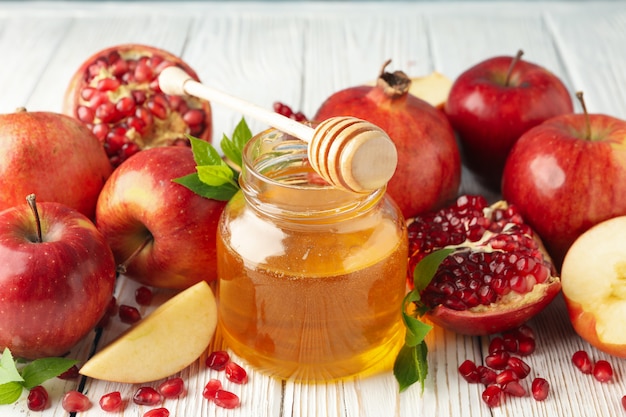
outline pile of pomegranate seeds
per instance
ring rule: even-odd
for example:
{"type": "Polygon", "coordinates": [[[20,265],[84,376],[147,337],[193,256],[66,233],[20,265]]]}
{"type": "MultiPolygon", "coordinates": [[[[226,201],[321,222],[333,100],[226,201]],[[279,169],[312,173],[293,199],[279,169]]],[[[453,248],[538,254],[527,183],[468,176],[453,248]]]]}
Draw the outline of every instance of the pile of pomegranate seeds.
{"type": "Polygon", "coordinates": [[[283,103],[279,102],[274,102],[273,107],[274,112],[275,112],[291,119],[301,122],[308,121],[307,117],[300,111],[294,113],[291,107],[283,103]]]}
{"type": "MultiPolygon", "coordinates": [[[[214,351],[207,357],[206,366],[211,369],[219,371],[224,370],[228,380],[237,384],[243,384],[247,383],[248,379],[247,373],[244,368],[230,359],[230,355],[225,351],[214,351]]],[[[202,394],[204,398],[215,403],[219,407],[230,409],[240,406],[240,400],[238,396],[230,391],[224,390],[221,381],[212,378],[206,385],[202,394]]]]}
{"type": "Polygon", "coordinates": [[[529,226],[525,224],[515,207],[504,204],[490,207],[484,197],[464,195],[458,198],[455,204],[434,212],[430,212],[412,219],[408,227],[410,260],[408,270],[409,282],[412,286],[413,272],[417,263],[429,253],[447,246],[455,246],[456,250],[443,261],[431,282],[421,294],[422,302],[431,309],[441,304],[453,310],[465,310],[482,305],[489,306],[511,293],[524,294],[530,292],[536,284],[546,282],[554,272],[553,264],[545,258],[529,226]]]}

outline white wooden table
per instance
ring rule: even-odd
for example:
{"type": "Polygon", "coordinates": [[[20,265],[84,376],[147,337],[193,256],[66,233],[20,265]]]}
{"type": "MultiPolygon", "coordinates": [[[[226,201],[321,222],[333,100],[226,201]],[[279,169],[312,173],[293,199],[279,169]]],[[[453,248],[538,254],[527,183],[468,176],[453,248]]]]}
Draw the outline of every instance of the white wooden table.
{"type": "MultiPolygon", "coordinates": [[[[60,111],[64,90],[73,71],[91,54],[109,45],[131,42],[151,44],[181,55],[208,84],[269,108],[276,99],[312,115],[326,97],[338,89],[374,80],[384,60],[393,59],[390,69],[401,69],[416,77],[436,70],[453,79],[473,63],[498,54],[512,55],[521,47],[527,59],[548,67],[561,77],[572,91],[583,90],[589,110],[626,118],[626,3],[617,2],[434,2],[362,3],[258,2],[84,2],[18,2],[0,2],[0,112],[10,112],[21,105],[33,110],[60,111]]],[[[243,400],[240,409],[222,410],[200,397],[203,385],[215,374],[204,367],[203,359],[181,373],[189,389],[186,398],[166,401],[164,405],[177,417],[216,416],[360,416],[618,416],[626,414],[619,400],[626,394],[626,362],[599,353],[574,334],[560,298],[530,323],[538,335],[538,351],[528,359],[535,375],[547,378],[552,388],[548,399],[539,403],[528,397],[519,399],[508,398],[503,406],[491,410],[480,400],[481,386],[468,384],[458,376],[457,365],[466,358],[481,361],[489,339],[465,337],[435,329],[428,338],[430,373],[423,396],[416,385],[400,395],[391,372],[368,378],[309,386],[277,381],[250,370],[250,382],[245,386],[228,385],[243,400]],[[612,383],[601,384],[574,369],[570,362],[572,352],[585,348],[596,359],[610,359],[617,375],[612,383]]],[[[64,381],[54,380],[46,383],[51,395],[51,408],[41,413],[29,413],[23,397],[16,405],[0,406],[0,417],[36,415],[58,417],[67,415],[60,406],[61,394],[80,385],[93,402],[93,408],[80,416],[140,416],[148,410],[130,403],[122,414],[107,414],[96,405],[102,394],[119,389],[128,400],[137,387],[89,380],[64,381]]],[[[215,138],[231,132],[240,115],[217,105],[214,109],[215,138]]],[[[116,291],[120,303],[133,303],[134,283],[122,279],[116,291]]],[[[74,357],[85,361],[95,341],[90,335],[70,353],[74,357]]],[[[117,324],[98,341],[100,347],[126,326],[117,324]]],[[[480,191],[464,171],[463,192],[480,191]]],[[[254,132],[264,127],[250,120],[254,132]]],[[[209,349],[222,347],[219,337],[209,349]]]]}

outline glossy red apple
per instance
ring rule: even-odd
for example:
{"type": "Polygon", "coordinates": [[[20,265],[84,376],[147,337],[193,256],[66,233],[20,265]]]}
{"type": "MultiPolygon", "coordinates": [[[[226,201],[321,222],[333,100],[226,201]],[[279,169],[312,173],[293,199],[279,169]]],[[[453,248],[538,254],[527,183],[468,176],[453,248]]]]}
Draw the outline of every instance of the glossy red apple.
{"type": "Polygon", "coordinates": [[[516,205],[526,220],[541,237],[556,265],[560,267],[566,252],[577,237],[593,225],[610,218],[626,214],[626,121],[603,114],[588,114],[584,113],[563,115],[551,119],[525,133],[512,149],[504,169],[502,185],[504,199],[516,205]]]}
{"type": "Polygon", "coordinates": [[[34,192],[40,202],[51,201],[61,203],[77,210],[88,217],[93,219],[97,199],[101,189],[112,170],[105,152],[95,136],[78,121],[65,115],[48,112],[28,112],[24,109],[19,109],[14,113],[0,115],[0,185],[0,210],[23,204],[25,196],[34,192]]]}
{"type": "Polygon", "coordinates": [[[172,180],[197,171],[191,148],[182,146],[172,146],[147,149],[132,156],[117,168],[104,186],[97,204],[96,217],[97,227],[105,236],[113,251],[117,263],[123,266],[125,275],[144,284],[165,288],[184,289],[202,280],[211,281],[216,279],[216,234],[218,221],[226,202],[203,198],[172,180]]]}
{"type": "Polygon", "coordinates": [[[573,112],[573,103],[567,88],[557,75],[538,65],[521,59],[521,50],[516,57],[498,56],[483,61],[466,70],[454,81],[444,108],[450,122],[457,133],[460,141],[465,164],[477,177],[481,183],[494,191],[499,191],[503,167],[507,156],[512,146],[524,132],[550,118],[557,115],[573,112]]]}
{"type": "Polygon", "coordinates": [[[361,86],[351,87],[337,92],[328,97],[318,110],[313,120],[320,121],[336,116],[352,116],[371,122],[385,130],[396,146],[398,154],[397,170],[388,184],[387,191],[397,204],[406,218],[440,207],[454,199],[457,195],[460,183],[461,169],[460,153],[451,127],[444,114],[427,102],[409,93],[411,79],[402,72],[397,71],[393,73],[385,72],[383,67],[376,86],[361,86]]]}
{"type": "Polygon", "coordinates": [[[32,210],[24,199],[22,204],[0,212],[0,337],[0,350],[8,347],[15,356],[31,359],[63,355],[94,328],[104,313],[112,297],[117,269],[111,251],[102,235],[90,220],[75,210],[61,204],[49,202],[40,202],[32,210]]]}

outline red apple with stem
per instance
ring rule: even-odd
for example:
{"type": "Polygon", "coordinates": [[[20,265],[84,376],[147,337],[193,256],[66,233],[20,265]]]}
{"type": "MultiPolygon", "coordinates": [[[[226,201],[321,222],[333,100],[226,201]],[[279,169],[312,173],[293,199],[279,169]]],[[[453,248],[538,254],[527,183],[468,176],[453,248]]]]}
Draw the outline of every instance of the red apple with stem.
{"type": "Polygon", "coordinates": [[[92,330],[105,312],[113,293],[116,271],[113,255],[104,238],[89,219],[77,211],[59,203],[45,202],[36,205],[34,195],[29,195],[28,202],[0,212],[0,334],[0,350],[8,347],[15,356],[31,359],[63,355],[92,330]]]}
{"type": "Polygon", "coordinates": [[[516,56],[499,56],[482,61],[463,72],[453,83],[444,110],[452,126],[458,135],[465,163],[483,185],[496,192],[500,190],[502,172],[507,155],[514,144],[522,134],[531,128],[556,115],[573,112],[573,103],[567,88],[555,74],[538,65],[521,59],[524,52],[519,51],[516,56]]]}
{"type": "Polygon", "coordinates": [[[556,264],[559,268],[567,251],[577,237],[592,226],[604,220],[626,214],[626,121],[618,118],[603,114],[588,114],[580,91],[577,95],[583,107],[583,113],[562,115],[551,119],[525,133],[514,146],[506,162],[503,175],[502,188],[503,197],[516,206],[529,224],[539,234],[556,264]]]}
{"type": "Polygon", "coordinates": [[[172,146],[147,149],[132,156],[117,167],[103,188],[96,209],[96,225],[105,236],[123,273],[130,278],[147,285],[164,288],[183,289],[202,280],[211,281],[216,279],[216,235],[218,221],[226,202],[202,197],[184,186],[174,182],[174,179],[196,172],[196,165],[191,148],[182,146],[172,146]]]}

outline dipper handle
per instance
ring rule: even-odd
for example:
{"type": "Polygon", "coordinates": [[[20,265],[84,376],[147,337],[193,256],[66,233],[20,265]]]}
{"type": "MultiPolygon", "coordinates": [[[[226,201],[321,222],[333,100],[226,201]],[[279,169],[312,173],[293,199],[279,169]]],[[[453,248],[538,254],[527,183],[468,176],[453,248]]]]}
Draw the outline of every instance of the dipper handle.
{"type": "Polygon", "coordinates": [[[207,86],[196,81],[179,67],[173,66],[163,70],[159,76],[159,84],[162,91],[170,95],[188,95],[224,105],[308,143],[308,155],[311,165],[319,175],[332,185],[355,192],[369,192],[385,186],[393,175],[397,165],[397,151],[393,142],[381,128],[369,122],[352,117],[334,117],[321,122],[315,129],[279,114],[207,86]]]}

